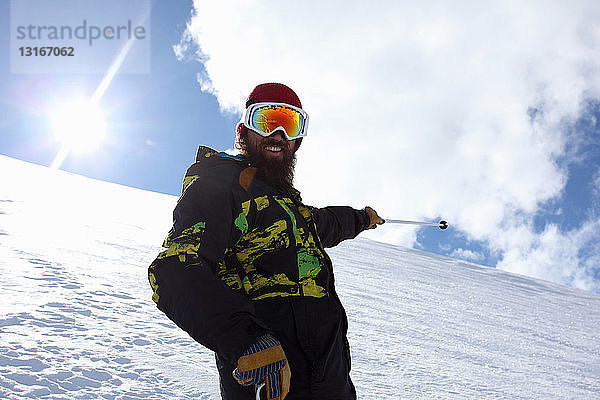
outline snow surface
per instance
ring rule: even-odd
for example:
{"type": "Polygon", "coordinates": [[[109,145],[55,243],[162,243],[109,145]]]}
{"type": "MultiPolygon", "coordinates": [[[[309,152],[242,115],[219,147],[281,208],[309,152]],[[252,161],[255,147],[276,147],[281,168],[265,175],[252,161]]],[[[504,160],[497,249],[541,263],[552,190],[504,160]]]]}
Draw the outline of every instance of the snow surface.
{"type": "MultiPolygon", "coordinates": [[[[107,399],[218,399],[218,381],[212,353],[197,344],[154,307],[145,269],[159,251],[160,243],[170,227],[172,210],[177,198],[84,178],[0,156],[0,398],[107,399]]],[[[330,250],[336,270],[337,287],[350,319],[349,337],[353,358],[353,377],[360,399],[600,399],[600,295],[481,266],[360,238],[330,250]]]]}

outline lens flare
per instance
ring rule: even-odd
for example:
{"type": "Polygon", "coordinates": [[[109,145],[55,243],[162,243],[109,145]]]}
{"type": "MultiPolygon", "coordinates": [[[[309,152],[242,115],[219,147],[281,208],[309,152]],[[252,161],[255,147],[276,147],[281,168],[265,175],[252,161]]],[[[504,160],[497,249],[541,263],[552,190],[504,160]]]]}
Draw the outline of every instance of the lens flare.
{"type": "Polygon", "coordinates": [[[80,152],[93,150],[100,144],[105,135],[106,125],[103,113],[98,107],[85,100],[79,99],[74,99],[60,106],[52,112],[51,119],[52,131],[56,139],[63,145],[69,147],[71,151],[80,152]]]}

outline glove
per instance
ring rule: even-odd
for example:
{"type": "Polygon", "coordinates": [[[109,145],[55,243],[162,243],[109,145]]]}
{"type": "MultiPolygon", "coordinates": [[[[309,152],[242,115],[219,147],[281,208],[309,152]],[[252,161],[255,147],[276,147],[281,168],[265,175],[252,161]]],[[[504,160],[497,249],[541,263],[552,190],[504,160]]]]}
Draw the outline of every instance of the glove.
{"type": "Polygon", "coordinates": [[[377,227],[377,225],[380,225],[384,223],[383,219],[379,216],[375,210],[368,206],[363,210],[365,210],[370,219],[370,223],[368,227],[365,229],[373,229],[377,227]]]}
{"type": "Polygon", "coordinates": [[[242,385],[246,386],[259,384],[261,382],[265,382],[267,397],[270,400],[283,400],[289,392],[291,373],[289,365],[282,347],[279,341],[269,334],[265,334],[258,339],[252,346],[246,350],[238,360],[237,367],[233,372],[234,378],[242,385]]]}

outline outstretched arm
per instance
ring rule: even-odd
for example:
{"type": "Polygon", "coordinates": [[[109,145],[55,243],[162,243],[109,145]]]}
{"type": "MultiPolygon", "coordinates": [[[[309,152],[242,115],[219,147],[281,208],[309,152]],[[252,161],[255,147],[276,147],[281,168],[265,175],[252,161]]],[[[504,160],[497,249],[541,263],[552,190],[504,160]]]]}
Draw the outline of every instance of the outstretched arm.
{"type": "Polygon", "coordinates": [[[368,229],[372,229],[384,222],[370,206],[362,210],[357,210],[353,208],[345,206],[333,206],[321,208],[311,208],[311,213],[315,221],[320,239],[324,247],[331,247],[335,246],[344,240],[354,238],[362,231],[368,229]]]}

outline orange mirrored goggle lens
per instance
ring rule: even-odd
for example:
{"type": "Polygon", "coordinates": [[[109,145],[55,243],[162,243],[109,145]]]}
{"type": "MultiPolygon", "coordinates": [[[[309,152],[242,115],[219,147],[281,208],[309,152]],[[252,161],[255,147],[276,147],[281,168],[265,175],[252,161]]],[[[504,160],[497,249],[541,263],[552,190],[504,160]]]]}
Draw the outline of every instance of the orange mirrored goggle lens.
{"type": "Polygon", "coordinates": [[[254,110],[249,121],[252,127],[260,132],[268,135],[280,127],[284,129],[289,138],[297,137],[303,133],[304,119],[303,115],[298,111],[284,105],[265,105],[254,110]]]}

